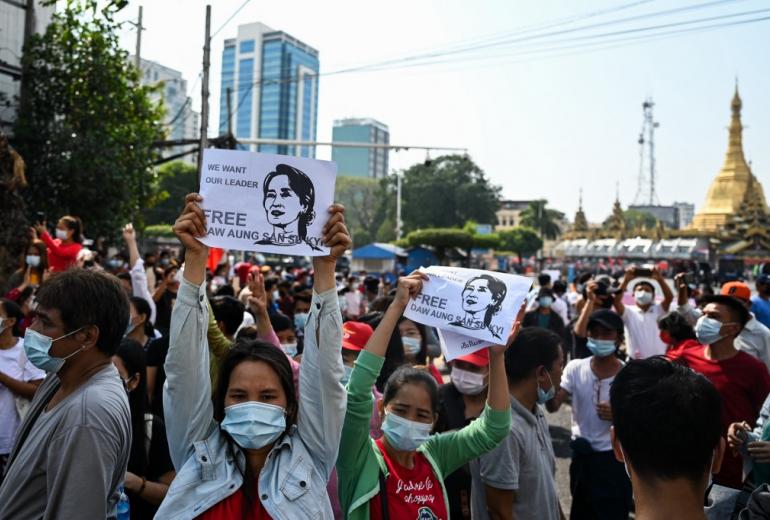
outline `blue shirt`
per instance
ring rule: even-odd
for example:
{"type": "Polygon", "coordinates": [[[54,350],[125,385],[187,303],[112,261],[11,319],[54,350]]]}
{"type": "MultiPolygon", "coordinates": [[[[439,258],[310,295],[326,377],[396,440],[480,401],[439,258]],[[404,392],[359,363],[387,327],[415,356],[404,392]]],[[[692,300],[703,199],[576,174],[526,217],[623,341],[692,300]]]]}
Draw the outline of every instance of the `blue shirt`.
{"type": "Polygon", "coordinates": [[[770,300],[765,300],[758,296],[752,297],[752,305],[751,310],[755,315],[756,319],[766,326],[770,328],[770,300]]]}

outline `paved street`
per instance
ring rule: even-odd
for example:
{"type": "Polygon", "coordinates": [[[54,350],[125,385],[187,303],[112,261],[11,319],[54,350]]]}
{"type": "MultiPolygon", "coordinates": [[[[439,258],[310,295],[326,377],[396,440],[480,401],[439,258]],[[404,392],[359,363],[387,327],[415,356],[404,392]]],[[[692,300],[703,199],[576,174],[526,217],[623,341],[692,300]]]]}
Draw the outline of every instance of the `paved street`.
{"type": "Polygon", "coordinates": [[[546,412],[546,416],[548,420],[556,459],[556,476],[561,504],[566,516],[569,517],[571,501],[569,486],[569,468],[571,452],[569,445],[571,434],[570,426],[571,412],[571,406],[565,403],[558,412],[551,414],[546,412]]]}

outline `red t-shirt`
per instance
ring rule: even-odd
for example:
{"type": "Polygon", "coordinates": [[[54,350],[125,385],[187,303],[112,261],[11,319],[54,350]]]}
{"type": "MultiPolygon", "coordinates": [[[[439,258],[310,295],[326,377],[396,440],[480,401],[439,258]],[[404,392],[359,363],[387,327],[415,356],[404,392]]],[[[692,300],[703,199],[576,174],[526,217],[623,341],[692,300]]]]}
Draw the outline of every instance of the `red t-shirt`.
{"type": "MultiPolygon", "coordinates": [[[[245,498],[241,487],[237,492],[218,503],[197,517],[197,520],[228,520],[235,519],[237,520],[242,518],[242,511],[245,505],[245,498]]],[[[267,513],[258,497],[255,497],[256,502],[252,507],[252,511],[246,518],[249,520],[272,520],[268,513],[267,513]]]]}
{"type": "MultiPolygon", "coordinates": [[[[730,424],[734,422],[746,421],[753,427],[765,400],[770,392],[770,375],[766,366],[760,361],[747,353],[738,351],[736,355],[728,359],[717,361],[705,358],[705,345],[681,350],[671,358],[688,366],[695,371],[703,375],[712,382],[722,397],[722,424],[725,435],[730,424]]],[[[726,450],[720,471],[713,480],[718,484],[739,489],[742,483],[742,458],[734,455],[731,450],[726,450]]]]}
{"type": "Polygon", "coordinates": [[[40,237],[47,247],[47,254],[49,266],[51,272],[61,272],[65,271],[76,264],[77,255],[83,246],[76,242],[69,244],[62,244],[61,239],[53,239],[46,231],[40,237]]]}
{"type": "Polygon", "coordinates": [[[695,347],[704,347],[697,340],[693,339],[687,339],[672,347],[665,353],[665,357],[671,360],[675,360],[679,358],[684,350],[695,347]]]}
{"type": "MultiPolygon", "coordinates": [[[[409,469],[390,459],[383,445],[382,439],[378,439],[376,443],[382,454],[388,467],[389,475],[386,481],[386,488],[389,518],[393,520],[448,520],[448,515],[441,485],[427,459],[419,452],[415,454],[413,468],[409,469]]],[[[381,499],[379,494],[370,500],[370,520],[382,520],[381,499]]]]}

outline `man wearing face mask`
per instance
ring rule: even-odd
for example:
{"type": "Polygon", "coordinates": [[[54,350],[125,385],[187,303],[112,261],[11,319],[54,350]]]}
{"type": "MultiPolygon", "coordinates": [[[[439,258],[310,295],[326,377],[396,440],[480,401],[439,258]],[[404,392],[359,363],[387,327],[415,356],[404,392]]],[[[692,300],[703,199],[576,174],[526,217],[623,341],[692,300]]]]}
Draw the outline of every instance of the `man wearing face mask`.
{"type": "Polygon", "coordinates": [[[611,407],[613,416],[612,445],[617,460],[624,462],[631,479],[635,501],[635,519],[640,520],[679,519],[706,519],[704,512],[704,497],[710,485],[712,473],[718,472],[725,449],[724,434],[720,421],[722,403],[719,394],[711,383],[700,375],[659,358],[631,361],[616,376],[610,392],[611,407]]]}
{"type": "Polygon", "coordinates": [[[0,518],[115,518],[119,487],[124,478],[128,462],[131,433],[128,400],[117,370],[112,363],[112,357],[119,345],[129,319],[129,301],[119,282],[113,276],[84,270],[71,270],[53,277],[42,285],[37,295],[36,317],[24,337],[24,350],[31,363],[49,374],[36,393],[27,415],[20,428],[0,491],[0,518]]]}
{"type": "Polygon", "coordinates": [[[470,463],[473,481],[472,492],[472,514],[474,519],[482,520],[502,518],[552,520],[565,518],[561,510],[555,478],[555,459],[547,421],[542,406],[554,397],[561,380],[563,361],[561,339],[551,331],[538,328],[527,328],[522,331],[505,353],[505,366],[509,389],[512,421],[509,435],[497,448],[470,463]]]}
{"type": "MultiPolygon", "coordinates": [[[[731,423],[744,421],[753,428],[765,399],[770,392],[770,375],[764,364],[752,356],[735,348],[735,340],[749,319],[749,313],[744,304],[733,297],[722,295],[704,297],[703,314],[696,324],[695,333],[702,346],[685,349],[669,356],[704,376],[712,382],[721,396],[724,403],[722,417],[722,432],[725,436],[731,423]]],[[[742,464],[740,456],[727,452],[721,470],[714,476],[716,484],[740,489],[742,481],[742,464]]]]}
{"type": "Polygon", "coordinates": [[[607,309],[599,309],[589,316],[587,326],[587,346],[593,355],[589,358],[572,360],[565,367],[560,386],[554,399],[547,404],[548,411],[555,413],[566,399],[572,398],[572,448],[573,454],[570,470],[570,488],[572,492],[572,505],[570,516],[571,520],[594,519],[624,519],[628,517],[631,504],[631,486],[622,466],[614,457],[610,437],[612,418],[609,400],[610,388],[616,375],[624,365],[616,355],[617,348],[623,343],[624,324],[619,315],[607,309]]]}
{"type": "MultiPolygon", "coordinates": [[[[438,416],[435,428],[436,434],[461,429],[480,416],[483,410],[487,392],[489,369],[489,357],[487,348],[455,359],[451,363],[450,383],[440,386],[438,416]]],[[[449,500],[450,516],[454,519],[468,520],[472,519],[470,505],[472,480],[469,466],[465,465],[443,479],[449,500]]]]}
{"type": "Polygon", "coordinates": [[[566,339],[565,332],[566,334],[565,324],[561,317],[553,308],[553,304],[555,301],[555,296],[552,290],[547,288],[541,288],[539,291],[536,305],[536,309],[526,313],[523,323],[523,327],[537,327],[550,330],[555,333],[560,337],[566,339]]]}
{"type": "Polygon", "coordinates": [[[663,293],[663,301],[659,304],[655,303],[655,287],[648,281],[640,281],[633,286],[635,305],[625,306],[622,301],[623,296],[629,284],[638,277],[637,267],[632,266],[627,269],[621,286],[621,290],[615,297],[614,305],[617,312],[622,318],[628,332],[628,344],[627,349],[629,357],[635,359],[644,359],[652,356],[665,354],[667,346],[659,339],[659,329],[657,323],[661,317],[667,313],[673,300],[673,293],[668,284],[656,268],[652,270],[651,278],[658,283],[663,293]]]}

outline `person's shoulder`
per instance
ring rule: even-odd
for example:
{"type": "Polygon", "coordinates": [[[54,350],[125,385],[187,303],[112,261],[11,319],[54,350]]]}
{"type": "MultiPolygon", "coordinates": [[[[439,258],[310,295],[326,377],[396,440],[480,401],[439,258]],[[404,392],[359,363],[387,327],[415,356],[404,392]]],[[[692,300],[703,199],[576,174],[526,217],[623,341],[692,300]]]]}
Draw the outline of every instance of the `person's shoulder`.
{"type": "Polygon", "coordinates": [[[760,360],[744,351],[738,350],[734,358],[735,361],[740,363],[748,367],[753,370],[763,373],[767,372],[767,366],[760,360]]]}
{"type": "Polygon", "coordinates": [[[590,363],[591,357],[573,359],[568,362],[564,368],[563,372],[573,372],[585,367],[586,366],[590,367],[590,363]]]}

